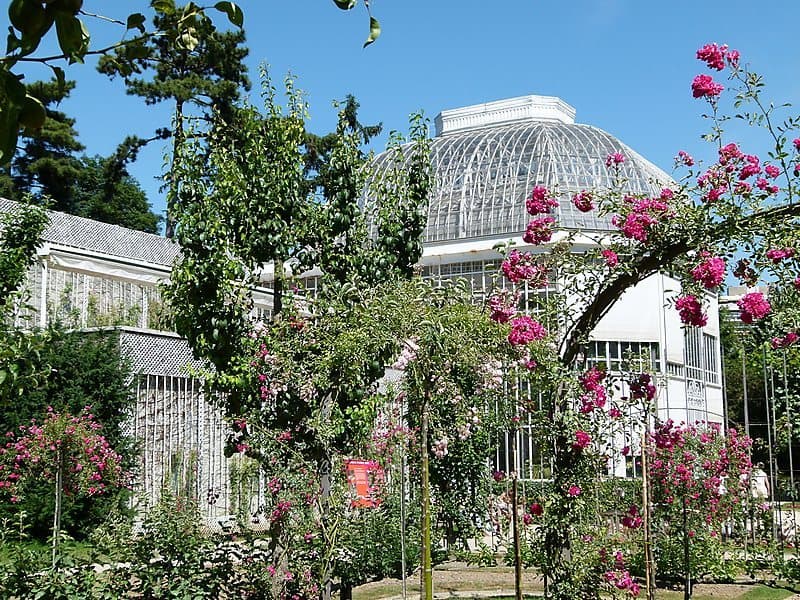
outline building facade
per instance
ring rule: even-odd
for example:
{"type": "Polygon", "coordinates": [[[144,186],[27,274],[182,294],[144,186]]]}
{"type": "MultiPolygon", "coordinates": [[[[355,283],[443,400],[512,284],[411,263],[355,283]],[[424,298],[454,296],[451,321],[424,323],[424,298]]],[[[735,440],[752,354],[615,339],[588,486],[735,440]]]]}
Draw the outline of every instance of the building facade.
{"type": "MultiPolygon", "coordinates": [[[[28,279],[29,306],[19,306],[16,325],[41,328],[57,318],[77,328],[121,326],[121,342],[136,372],[137,406],[131,418],[132,433],[143,442],[139,488],[150,501],[158,497],[162,485],[180,473],[191,472],[191,486],[208,518],[229,513],[229,460],[222,454],[227,433],[220,409],[203,394],[201,382],[191,374],[199,368],[184,340],[169,332],[159,290],[180,250],[176,244],[162,237],[53,211],[28,279]]],[[[669,176],[611,135],[595,127],[575,123],[575,110],[557,97],[529,96],[444,111],[437,117],[432,149],[435,183],[429,207],[421,269],[424,276],[443,282],[466,279],[478,301],[488,294],[500,257],[494,246],[512,239],[518,248],[541,253],[521,240],[528,221],[524,202],[533,187],[541,184],[557,194],[559,205],[555,213],[560,230],[599,233],[612,229],[609,219],[578,212],[569,199],[580,190],[612,187],[613,181],[605,163],[607,155],[619,152],[627,157],[621,168],[629,192],[656,195],[671,181],[669,176]]],[[[619,370],[626,355],[647,353],[658,382],[657,415],[660,420],[724,422],[722,383],[716,298],[710,299],[708,326],[701,328],[683,328],[676,312],[667,305],[681,292],[677,281],[665,275],[654,275],[627,292],[593,331],[584,361],[589,365],[603,365],[610,373],[619,370]]],[[[498,441],[496,467],[505,470],[517,463],[524,479],[547,477],[547,457],[538,452],[523,428],[518,441],[519,463],[508,456],[509,439],[498,441]]],[[[256,312],[266,314],[272,309],[269,289],[254,290],[256,312]]],[[[636,462],[615,464],[612,471],[619,475],[636,475],[636,462]]],[[[377,178],[391,164],[392,157],[386,152],[375,159],[377,178]]],[[[525,303],[529,295],[559,293],[558,281],[545,290],[525,290],[525,303]]],[[[17,204],[0,198],[0,211],[11,212],[17,204]]]]}
{"type": "MultiPolygon", "coordinates": [[[[588,232],[587,241],[613,229],[610,218],[577,211],[570,198],[582,190],[612,189],[615,175],[606,165],[606,157],[617,152],[626,156],[620,167],[626,193],[656,196],[673,181],[667,174],[610,134],[595,127],[575,122],[575,109],[557,97],[532,95],[443,111],[435,119],[436,134],[431,145],[435,185],[429,207],[422,267],[423,275],[443,282],[466,278],[478,301],[488,296],[501,257],[494,246],[511,240],[516,248],[536,253],[546,250],[525,244],[522,237],[530,218],[524,203],[534,186],[545,186],[560,202],[553,215],[561,232],[588,232]]],[[[658,379],[657,418],[688,422],[703,421],[724,424],[717,299],[709,296],[708,325],[702,328],[684,328],[670,303],[680,294],[679,282],[665,275],[654,275],[627,291],[593,331],[585,359],[588,365],[602,365],[611,373],[619,370],[626,355],[647,352],[652,362],[648,369],[658,379]]],[[[547,475],[546,458],[539,455],[523,432],[518,441],[523,477],[536,479],[547,475]]],[[[523,290],[522,306],[529,306],[529,295],[560,293],[558,281],[549,283],[547,290],[523,290]]],[[[507,439],[498,448],[497,467],[508,472],[510,465],[507,439]]],[[[377,156],[378,177],[391,166],[391,153],[377,156]]],[[[620,475],[636,473],[635,461],[630,465],[617,464],[613,471],[620,475]]],[[[580,235],[573,251],[583,251],[580,235]]]]}

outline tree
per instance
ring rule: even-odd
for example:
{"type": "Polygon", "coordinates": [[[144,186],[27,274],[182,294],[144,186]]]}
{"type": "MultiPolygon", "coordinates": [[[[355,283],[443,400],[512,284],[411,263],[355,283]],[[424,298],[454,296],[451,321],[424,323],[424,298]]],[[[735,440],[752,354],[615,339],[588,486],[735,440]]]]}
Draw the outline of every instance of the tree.
{"type": "Polygon", "coordinates": [[[68,97],[75,84],[71,81],[60,84],[55,80],[34,82],[25,86],[27,94],[41,102],[46,111],[46,117],[40,129],[26,129],[22,135],[22,151],[16,154],[4,178],[10,178],[13,183],[3,185],[11,191],[10,199],[18,199],[29,193],[41,203],[47,199],[53,202],[52,209],[77,214],[79,209],[74,196],[74,185],[80,176],[81,164],[76,154],[85,148],[77,139],[77,132],[74,128],[75,120],[55,108],[68,97]]]}
{"type": "MultiPolygon", "coordinates": [[[[104,425],[104,434],[113,448],[120,454],[122,468],[128,471],[135,466],[137,455],[136,442],[123,432],[135,398],[129,366],[121,354],[118,335],[112,332],[67,332],[56,326],[43,331],[24,332],[10,331],[3,334],[4,344],[10,344],[14,362],[4,352],[0,353],[0,371],[14,364],[20,365],[32,376],[20,393],[0,385],[0,431],[13,431],[35,419],[40,419],[50,407],[59,413],[79,414],[88,404],[92,407],[92,414],[104,425]]],[[[124,494],[110,494],[98,499],[67,497],[62,501],[63,529],[73,537],[82,538],[103,521],[113,508],[124,509],[128,496],[124,494]]],[[[28,483],[28,491],[18,504],[0,507],[0,515],[15,521],[24,512],[28,533],[37,539],[46,539],[52,521],[53,499],[48,486],[33,481],[28,483]]]]}
{"type": "Polygon", "coordinates": [[[740,428],[744,428],[753,439],[752,461],[772,466],[768,470],[777,476],[771,483],[777,495],[784,489],[796,494],[791,488],[792,477],[785,477],[800,460],[797,432],[791,425],[800,407],[797,402],[800,386],[797,376],[798,359],[796,303],[792,287],[772,285],[769,290],[769,299],[772,311],[766,318],[752,325],[745,325],[730,315],[721,315],[721,340],[723,351],[726,396],[728,404],[728,417],[740,428]]]}
{"type": "MultiPolygon", "coordinates": [[[[82,11],[82,0],[10,0],[8,12],[12,23],[6,54],[0,58],[0,165],[6,165],[13,157],[20,127],[39,128],[44,120],[44,107],[34,98],[26,94],[19,74],[12,71],[15,67],[29,63],[37,63],[50,67],[57,80],[64,82],[65,76],[64,69],[56,65],[57,61],[66,60],[71,64],[84,62],[85,57],[96,55],[105,56],[115,53],[128,66],[120,66],[123,72],[133,72],[134,67],[131,62],[141,57],[141,44],[156,39],[168,39],[170,46],[190,49],[199,42],[197,19],[206,17],[206,10],[191,2],[180,10],[176,10],[173,0],[161,1],[153,0],[150,4],[157,16],[165,19],[165,29],[146,30],[147,16],[138,12],[121,19],[99,15],[90,15],[82,11]],[[124,28],[123,40],[103,48],[92,47],[90,33],[80,15],[94,17],[107,24],[111,23],[124,28]],[[61,53],[49,56],[34,56],[43,39],[54,31],[58,28],[58,43],[61,53]],[[138,32],[129,37],[129,32],[138,32]]],[[[225,14],[232,25],[241,29],[244,21],[244,15],[238,4],[225,0],[214,3],[213,8],[225,14]]],[[[381,32],[380,24],[371,12],[369,1],[365,0],[364,4],[369,18],[369,35],[364,47],[376,41],[381,32]]],[[[134,156],[143,141],[133,138],[123,149],[122,157],[134,156]]],[[[350,10],[357,4],[357,0],[334,0],[334,4],[343,10],[350,10]]]]}
{"type": "MultiPolygon", "coordinates": [[[[414,144],[396,151],[410,160],[412,167],[396,170],[395,186],[388,186],[381,209],[373,216],[375,225],[398,233],[378,243],[368,236],[367,216],[357,207],[365,181],[361,134],[349,128],[343,112],[326,162],[321,166],[319,195],[312,196],[304,173],[305,105],[290,79],[287,83],[289,102],[286,110],[277,104],[275,89],[267,78],[264,83],[265,114],[245,105],[235,116],[238,144],[230,144],[228,132],[213,128],[205,138],[188,135],[176,154],[175,193],[169,199],[178,223],[177,236],[184,250],[166,293],[175,315],[178,331],[187,336],[196,354],[215,366],[216,372],[209,385],[225,392],[226,409],[234,419],[244,417],[248,426],[239,430],[259,441],[237,440],[236,448],[251,448],[271,478],[276,468],[267,456],[286,456],[282,463],[297,465],[296,472],[310,473],[293,493],[305,490],[320,497],[316,512],[324,552],[313,570],[329,595],[338,495],[342,481],[335,466],[345,448],[351,448],[371,409],[360,410],[367,389],[383,374],[383,366],[391,357],[396,338],[369,314],[369,308],[389,301],[382,295],[372,297],[387,282],[409,277],[420,254],[429,179],[425,125],[419,120],[413,129],[414,144]],[[298,313],[297,298],[290,288],[292,272],[300,273],[316,265],[323,271],[310,322],[298,313]],[[274,312],[270,323],[255,325],[250,315],[249,287],[267,279],[274,288],[274,312]],[[272,369],[308,375],[294,378],[275,397],[266,381],[278,381],[272,369]],[[291,436],[292,444],[273,444],[278,432],[291,436]],[[297,347],[298,339],[314,341],[297,347]],[[271,265],[272,275],[263,273],[271,265]]],[[[297,534],[295,525],[307,521],[284,517],[297,502],[288,498],[288,483],[275,496],[275,542],[282,560],[290,560],[297,534]]],[[[380,314],[386,318],[393,313],[385,308],[380,314]]]]}
{"type": "Polygon", "coordinates": [[[78,210],[73,214],[150,233],[158,233],[162,218],[152,212],[150,204],[144,191],[138,182],[124,170],[118,170],[118,164],[113,158],[93,157],[81,157],[81,169],[73,191],[78,210]]]}
{"type": "MultiPolygon", "coordinates": [[[[306,133],[304,145],[305,149],[304,162],[304,174],[310,181],[313,191],[322,186],[321,179],[339,135],[338,133],[334,132],[324,135],[319,135],[311,133],[306,133]]],[[[374,137],[380,135],[383,124],[365,125],[358,120],[358,110],[361,106],[353,95],[348,94],[344,100],[343,106],[339,107],[343,116],[344,127],[347,132],[357,135],[360,144],[366,145],[374,137]]]]}
{"type": "MultiPolygon", "coordinates": [[[[674,305],[686,327],[702,326],[708,321],[702,304],[707,290],[715,290],[723,283],[728,264],[738,261],[732,275],[751,286],[762,277],[788,281],[797,271],[798,220],[800,207],[796,200],[800,139],[790,140],[790,132],[800,126],[800,120],[790,116],[777,123],[776,107],[761,102],[762,79],[740,63],[739,53],[710,43],[696,53],[712,70],[727,71],[734,92],[733,105],[743,122],[764,127],[773,147],[764,163],[724,137],[720,97],[725,88],[706,73],[697,76],[692,83],[693,95],[708,102],[712,127],[706,139],[716,145],[718,160],[702,171],[693,171],[694,161],[685,151],[679,151],[675,165],[685,173],[676,185],[665,188],[657,198],[633,197],[617,189],[580,191],[572,200],[578,210],[612,216],[613,232],[594,237],[588,232],[571,232],[542,257],[507,249],[502,269],[508,280],[540,286],[545,271],[562,286],[552,312],[542,311],[538,321],[557,323],[561,339],[556,357],[561,366],[561,376],[555,379],[542,405],[540,426],[535,428],[540,446],[551,450],[554,478],[540,522],[544,550],[538,562],[547,579],[547,595],[554,598],[593,597],[599,593],[598,577],[601,572],[584,560],[588,557],[611,554],[609,547],[596,555],[588,551],[583,536],[593,534],[579,518],[580,510],[597,494],[597,463],[592,464],[604,444],[584,436],[595,421],[595,415],[608,404],[607,393],[599,394],[603,375],[576,363],[592,331],[626,290],[656,273],[666,273],[680,280],[683,292],[674,305]],[[569,251],[577,241],[594,244],[586,254],[569,251]],[[576,452],[576,443],[581,449],[594,448],[595,452],[576,452]],[[575,389],[576,369],[581,388],[575,389]]],[[[536,186],[525,204],[532,218],[523,239],[536,246],[551,242],[556,220],[548,214],[557,203],[548,190],[536,186]]],[[[490,300],[498,308],[497,321],[510,323],[509,342],[523,347],[542,324],[527,317],[514,317],[516,305],[499,295],[490,300]]],[[[743,323],[759,323],[770,314],[771,306],[761,292],[749,292],[738,303],[743,323]]],[[[656,391],[649,373],[639,373],[626,382],[632,396],[652,399],[656,391]]],[[[605,164],[620,177],[619,167],[627,158],[621,154],[611,154],[605,164]]],[[[605,414],[618,418],[623,412],[612,404],[605,414]]],[[[798,285],[789,290],[795,305],[798,285]]],[[[629,579],[619,584],[631,588],[629,579]]]]}
{"type": "Polygon", "coordinates": [[[11,503],[17,503],[29,491],[28,486],[32,483],[35,487],[43,478],[55,485],[52,533],[52,568],[56,567],[59,556],[58,551],[61,530],[62,502],[64,495],[95,496],[104,494],[123,483],[124,476],[120,457],[111,447],[105,437],[98,432],[101,426],[90,412],[90,407],[86,407],[79,415],[73,416],[68,413],[58,414],[50,407],[40,425],[36,419],[3,436],[7,439],[0,457],[3,467],[2,484],[3,495],[9,495],[11,503]]]}
{"type": "MultiPolygon", "coordinates": [[[[224,32],[217,30],[209,16],[199,13],[192,21],[191,40],[185,39],[181,45],[166,37],[143,38],[119,48],[99,60],[98,70],[112,78],[119,76],[123,79],[128,94],[142,97],[148,106],[169,100],[174,103],[173,127],[160,127],[150,139],[128,138],[118,152],[117,157],[123,164],[134,156],[142,146],[156,139],[173,138],[173,153],[183,141],[186,122],[199,120],[208,123],[215,118],[231,124],[234,108],[242,92],[251,89],[243,61],[250,51],[244,46],[245,36],[242,29],[224,32]],[[144,77],[152,73],[151,81],[144,77]]],[[[170,0],[164,4],[165,12],[156,14],[153,20],[153,29],[159,31],[174,30],[178,27],[189,6],[177,6],[170,0]]],[[[174,225],[168,214],[166,236],[174,236],[174,225]]],[[[201,128],[196,126],[192,128],[193,135],[201,135],[201,128]]]]}
{"type": "Polygon", "coordinates": [[[48,114],[41,128],[34,131],[26,131],[21,135],[22,147],[0,178],[0,188],[11,200],[29,196],[55,210],[154,233],[158,232],[160,218],[152,212],[144,192],[136,181],[128,174],[124,164],[112,156],[108,158],[77,156],[84,148],[78,139],[74,120],[53,107],[67,98],[75,82],[67,82],[62,86],[55,80],[47,82],[35,82],[25,86],[29,94],[41,101],[48,114]]]}
{"type": "MultiPolygon", "coordinates": [[[[124,28],[124,35],[121,41],[104,48],[91,48],[90,34],[80,16],[87,14],[82,12],[82,0],[70,2],[63,0],[44,2],[37,0],[10,0],[9,15],[12,24],[6,54],[0,60],[0,164],[7,164],[13,157],[20,126],[38,130],[45,120],[45,108],[36,98],[27,94],[20,76],[10,70],[22,64],[34,62],[48,66],[62,86],[66,80],[64,70],[53,63],[66,59],[70,64],[83,61],[86,56],[101,55],[158,37],[167,38],[171,44],[189,47],[197,43],[196,26],[198,18],[204,17],[204,10],[192,3],[177,12],[172,2],[151,2],[154,12],[164,17],[176,15],[174,25],[166,29],[149,31],[145,28],[146,17],[141,13],[130,14],[124,21],[97,15],[92,15],[107,23],[112,23],[124,28]],[[56,29],[58,33],[58,43],[61,53],[49,56],[31,56],[37,51],[43,38],[56,29]],[[139,33],[128,39],[127,34],[135,31],[139,33]]],[[[241,28],[244,18],[241,9],[234,2],[222,1],[214,5],[215,9],[226,14],[232,24],[241,28]]],[[[135,58],[135,53],[126,59],[135,58]]]]}
{"type": "MultiPolygon", "coordinates": [[[[674,305],[686,327],[702,326],[707,320],[702,300],[723,283],[728,265],[744,252],[755,275],[782,278],[797,271],[799,205],[796,200],[800,140],[788,139],[800,122],[791,117],[776,125],[776,109],[761,104],[761,80],[740,63],[738,53],[710,44],[697,53],[712,69],[727,70],[735,90],[734,107],[755,106],[739,113],[745,122],[764,125],[774,147],[765,163],[724,139],[719,97],[724,87],[703,73],[692,82],[695,97],[708,100],[713,124],[707,139],[716,145],[718,159],[704,171],[693,171],[694,160],[682,150],[676,159],[682,178],[655,197],[632,197],[620,186],[607,190],[583,190],[572,199],[578,210],[612,216],[612,232],[571,232],[552,245],[556,225],[550,211],[558,204],[547,189],[535,187],[525,205],[532,218],[524,235],[525,243],[546,249],[536,255],[504,247],[503,275],[513,284],[542,287],[548,277],[558,282],[560,293],[533,306],[534,314],[518,314],[518,297],[498,292],[486,303],[513,359],[504,364],[512,399],[521,368],[532,371],[534,384],[512,402],[511,422],[530,415],[537,444],[552,454],[552,480],[538,509],[540,542],[534,562],[544,571],[548,598],[598,597],[602,590],[631,594],[636,588],[621,559],[613,564],[620,578],[604,579],[615,541],[598,536],[598,520],[580,518],[599,502],[599,482],[609,456],[622,451],[608,442],[605,425],[618,430],[627,405],[610,399],[610,383],[603,372],[576,362],[593,330],[626,290],[659,272],[678,278],[683,290],[674,305]]],[[[301,152],[303,105],[293,95],[287,116],[270,104],[263,122],[244,112],[242,147],[211,144],[206,155],[189,145],[177,158],[179,185],[173,198],[185,255],[173,278],[170,296],[198,355],[207,357],[220,371],[215,383],[230,391],[228,408],[235,413],[253,406],[255,420],[272,432],[282,426],[285,451],[320,457],[317,470],[323,480],[336,431],[347,441],[346,426],[333,415],[369,415],[364,391],[379,371],[387,337],[372,339],[360,328],[344,329],[337,313],[361,315],[359,305],[386,273],[409,277],[420,246],[417,226],[423,222],[429,171],[400,147],[398,165],[411,165],[409,173],[387,183],[384,190],[410,198],[408,204],[391,200],[378,204],[375,237],[365,236],[365,216],[350,203],[360,188],[353,147],[344,135],[334,158],[322,207],[304,202],[301,152]],[[321,299],[307,305],[315,324],[307,326],[285,290],[285,263],[321,266],[327,287],[321,299]],[[264,263],[274,264],[277,315],[271,325],[253,326],[248,321],[248,283],[259,281],[264,263]],[[339,348],[353,348],[360,341],[364,350],[340,362],[330,358],[339,348]],[[403,237],[398,226],[407,216],[416,236],[403,237]],[[319,333],[326,323],[337,323],[330,338],[319,333]],[[281,346],[292,335],[304,338],[302,345],[281,346]],[[309,223],[323,232],[306,238],[304,232],[309,223]],[[290,367],[319,364],[322,371],[290,367]],[[400,260],[385,250],[390,248],[404,252],[400,260]]],[[[644,424],[651,422],[648,407],[657,391],[652,374],[638,370],[618,381],[641,406],[639,417],[644,424]]],[[[770,305],[760,293],[752,292],[739,302],[744,322],[760,322],[770,313],[770,305]]],[[[416,323],[419,330],[444,340],[448,332],[431,320],[416,323]]],[[[605,162],[621,184],[624,155],[612,153],[605,162]]],[[[287,504],[275,504],[278,520],[290,515],[287,504]]],[[[751,281],[750,270],[734,268],[734,276],[751,281]]],[[[244,451],[258,455],[260,446],[243,441],[244,451]]],[[[383,331],[405,332],[388,320],[383,331]]],[[[421,377],[423,396],[429,380],[421,377]]],[[[789,290],[796,300],[798,284],[789,290]]]]}
{"type": "Polygon", "coordinates": [[[38,207],[21,204],[17,209],[0,215],[0,300],[0,323],[4,324],[16,298],[15,293],[25,280],[28,268],[32,265],[35,259],[35,252],[39,244],[39,239],[48,222],[48,218],[46,212],[38,207]]]}

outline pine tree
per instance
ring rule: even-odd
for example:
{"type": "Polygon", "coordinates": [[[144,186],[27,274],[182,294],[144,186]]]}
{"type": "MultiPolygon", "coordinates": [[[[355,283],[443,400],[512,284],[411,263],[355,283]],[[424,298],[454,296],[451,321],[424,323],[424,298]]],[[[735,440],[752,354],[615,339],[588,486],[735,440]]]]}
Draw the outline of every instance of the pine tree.
{"type": "Polygon", "coordinates": [[[59,211],[154,233],[158,232],[161,217],[152,212],[146,195],[115,155],[110,158],[78,156],[84,148],[74,127],[76,121],[54,107],[68,98],[75,82],[67,82],[62,87],[54,80],[34,82],[26,86],[27,93],[41,101],[46,109],[48,115],[39,131],[24,131],[20,137],[21,146],[10,166],[0,171],[0,196],[19,200],[28,195],[32,196],[37,203],[59,211]]]}
{"type": "Polygon", "coordinates": [[[51,207],[55,210],[73,213],[77,212],[72,191],[81,169],[80,161],[75,155],[85,148],[77,139],[77,132],[74,128],[75,120],[55,108],[60,103],[68,97],[75,84],[71,80],[61,86],[54,80],[34,82],[26,86],[27,93],[41,101],[46,108],[47,118],[39,131],[23,131],[20,137],[21,150],[16,153],[9,170],[4,171],[0,188],[5,196],[17,199],[29,193],[43,203],[46,198],[52,202],[51,207]]]}
{"type": "MultiPolygon", "coordinates": [[[[225,32],[217,30],[208,16],[202,14],[194,17],[191,35],[184,35],[179,46],[165,36],[151,38],[122,48],[115,54],[101,58],[97,69],[112,78],[119,76],[124,79],[128,94],[142,97],[148,105],[169,101],[174,102],[174,126],[158,128],[150,139],[129,139],[126,148],[128,153],[134,153],[151,140],[173,138],[173,151],[183,142],[186,120],[197,120],[210,122],[215,115],[228,123],[233,119],[236,105],[242,91],[250,90],[250,82],[243,62],[250,51],[244,46],[245,38],[242,30],[225,32]]],[[[174,29],[182,11],[180,6],[176,10],[156,16],[153,21],[154,28],[160,30],[174,29]]],[[[166,233],[171,238],[174,232],[174,226],[168,214],[166,233]]]]}
{"type": "Polygon", "coordinates": [[[75,186],[74,195],[76,202],[80,208],[79,215],[97,220],[151,233],[158,233],[162,218],[151,211],[147,197],[140,184],[125,171],[118,171],[113,158],[94,157],[83,157],[81,162],[82,168],[75,186]]]}

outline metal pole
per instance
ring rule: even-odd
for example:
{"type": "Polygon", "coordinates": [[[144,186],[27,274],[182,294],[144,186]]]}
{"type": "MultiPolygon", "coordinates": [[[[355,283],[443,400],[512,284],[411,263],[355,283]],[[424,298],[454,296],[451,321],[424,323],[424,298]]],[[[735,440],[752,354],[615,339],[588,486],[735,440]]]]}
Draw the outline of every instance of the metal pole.
{"type": "Polygon", "coordinates": [[[741,348],[742,365],[742,376],[743,398],[743,407],[744,419],[745,433],[748,438],[750,437],[749,404],[747,384],[746,357],[744,347],[741,348]]]}
{"type": "Polygon", "coordinates": [[[790,404],[788,390],[786,348],[783,351],[783,368],[784,394],[786,413],[786,419],[788,431],[788,446],[789,464],[790,486],[790,496],[793,501],[795,497],[795,483],[793,463],[793,423],[790,412],[790,404]]]}
{"type": "Polygon", "coordinates": [[[723,407],[723,433],[729,429],[729,419],[730,417],[728,407],[728,391],[725,364],[725,356],[720,345],[720,368],[721,380],[723,395],[722,393],[723,407]]]}
{"type": "MultiPolygon", "coordinates": [[[[400,535],[401,557],[401,564],[402,596],[404,600],[407,600],[407,571],[405,541],[406,523],[406,446],[404,443],[401,449],[400,506],[400,535]]],[[[405,425],[405,399],[402,400],[401,407],[401,424],[405,425]]]]}
{"type": "MultiPolygon", "coordinates": [[[[770,422],[770,407],[774,402],[774,398],[768,392],[769,391],[767,377],[767,351],[766,346],[763,346],[763,365],[764,387],[765,409],[767,429],[767,436],[769,467],[769,495],[770,507],[774,506],[774,476],[772,442],[772,428],[770,422]],[[772,397],[773,402],[770,401],[772,397]]],[[[777,539],[777,522],[773,517],[772,522],[772,532],[773,540],[777,539]]]]}

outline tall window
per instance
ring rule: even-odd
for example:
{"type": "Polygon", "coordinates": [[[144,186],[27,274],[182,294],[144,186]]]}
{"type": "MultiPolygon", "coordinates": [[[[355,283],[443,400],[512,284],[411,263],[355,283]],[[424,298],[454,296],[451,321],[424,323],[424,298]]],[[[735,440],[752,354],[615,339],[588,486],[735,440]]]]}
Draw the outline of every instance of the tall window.
{"type": "Polygon", "coordinates": [[[719,383],[717,348],[717,338],[704,332],[698,328],[686,328],[684,335],[686,374],[687,378],[709,383],[719,383]]]}

